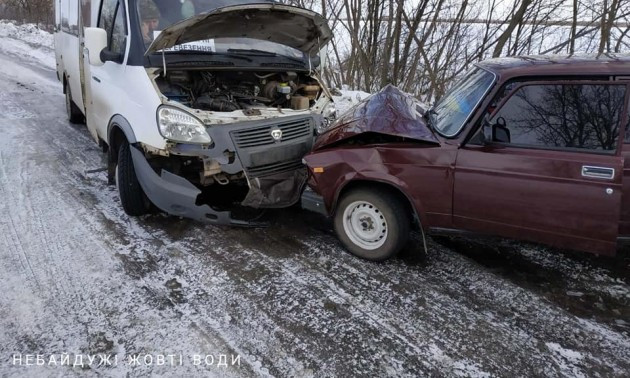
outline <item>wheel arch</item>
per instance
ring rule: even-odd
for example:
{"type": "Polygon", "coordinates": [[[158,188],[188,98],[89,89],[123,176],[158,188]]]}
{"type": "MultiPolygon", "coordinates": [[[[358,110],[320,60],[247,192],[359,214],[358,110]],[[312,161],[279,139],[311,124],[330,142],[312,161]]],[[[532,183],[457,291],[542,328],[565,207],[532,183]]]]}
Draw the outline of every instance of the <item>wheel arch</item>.
{"type": "Polygon", "coordinates": [[[127,120],[120,115],[116,115],[111,118],[108,126],[107,139],[108,165],[108,180],[111,185],[114,181],[115,175],[115,169],[117,162],[119,149],[123,143],[128,143],[133,144],[137,143],[135,135],[131,126],[127,120]]]}
{"type": "Polygon", "coordinates": [[[424,213],[422,208],[418,208],[417,203],[413,201],[411,197],[398,185],[390,181],[379,179],[373,179],[361,178],[348,181],[342,186],[338,190],[333,200],[331,208],[331,215],[334,216],[337,210],[340,199],[347,193],[352,190],[359,188],[373,188],[377,187],[393,194],[406,204],[412,211],[412,216],[419,221],[421,226],[424,222],[424,213]]]}
{"type": "Polygon", "coordinates": [[[413,226],[420,230],[422,236],[425,252],[428,251],[425,229],[426,221],[424,213],[420,203],[417,201],[414,202],[410,196],[398,185],[393,182],[381,179],[371,179],[361,178],[348,181],[337,191],[332,204],[332,210],[330,215],[334,217],[336,214],[340,200],[346,193],[359,188],[364,188],[371,189],[378,188],[387,191],[402,201],[405,205],[409,206],[412,223],[418,223],[413,226]]]}

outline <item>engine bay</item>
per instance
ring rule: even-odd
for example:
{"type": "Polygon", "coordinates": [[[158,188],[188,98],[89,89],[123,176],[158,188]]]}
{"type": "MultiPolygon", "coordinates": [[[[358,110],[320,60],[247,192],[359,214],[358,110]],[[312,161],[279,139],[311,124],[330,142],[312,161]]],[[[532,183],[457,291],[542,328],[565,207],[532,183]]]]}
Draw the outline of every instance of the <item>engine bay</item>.
{"type": "Polygon", "coordinates": [[[176,70],[172,70],[156,78],[156,82],[161,93],[171,101],[175,101],[194,109],[217,112],[229,112],[265,108],[271,108],[301,110],[308,110],[315,104],[322,92],[322,88],[316,80],[305,74],[290,71],[277,73],[244,71],[176,70]]]}

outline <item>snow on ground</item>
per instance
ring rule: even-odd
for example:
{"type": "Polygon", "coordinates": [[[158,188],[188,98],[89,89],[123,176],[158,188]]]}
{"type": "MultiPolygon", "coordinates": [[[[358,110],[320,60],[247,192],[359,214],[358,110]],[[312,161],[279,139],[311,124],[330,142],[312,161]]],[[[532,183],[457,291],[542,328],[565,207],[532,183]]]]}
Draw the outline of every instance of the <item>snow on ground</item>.
{"type": "Polygon", "coordinates": [[[46,67],[51,68],[55,68],[54,47],[54,40],[52,34],[38,28],[33,24],[29,24],[17,25],[10,21],[0,20],[0,38],[2,38],[2,45],[0,48],[4,53],[26,58],[38,62],[46,67]]]}
{"type": "Polygon", "coordinates": [[[35,24],[26,24],[18,25],[13,22],[5,20],[0,20],[0,37],[8,37],[26,42],[37,47],[45,47],[49,49],[54,49],[54,44],[52,34],[44,30],[40,29],[35,24]]]}
{"type": "MultiPolygon", "coordinates": [[[[98,169],[105,166],[105,158],[84,127],[70,124],[65,119],[64,98],[54,72],[51,44],[24,36],[26,43],[7,33],[0,36],[0,180],[0,376],[245,376],[486,376],[628,377],[630,368],[630,255],[626,249],[615,259],[599,258],[510,241],[476,241],[438,238],[430,241],[427,255],[418,254],[418,235],[399,259],[379,265],[361,261],[342,251],[326,218],[296,210],[269,213],[270,229],[254,230],[212,226],[158,214],[135,219],[124,215],[115,190],[98,169]],[[11,356],[15,354],[111,354],[121,361],[116,367],[28,366],[12,364],[11,356]],[[183,366],[129,365],[122,362],[128,355],[184,355],[183,366]],[[241,367],[194,366],[191,355],[241,355],[241,367]]],[[[27,30],[0,22],[0,30],[27,30]]],[[[353,101],[359,93],[345,93],[341,96],[353,101]]]]}

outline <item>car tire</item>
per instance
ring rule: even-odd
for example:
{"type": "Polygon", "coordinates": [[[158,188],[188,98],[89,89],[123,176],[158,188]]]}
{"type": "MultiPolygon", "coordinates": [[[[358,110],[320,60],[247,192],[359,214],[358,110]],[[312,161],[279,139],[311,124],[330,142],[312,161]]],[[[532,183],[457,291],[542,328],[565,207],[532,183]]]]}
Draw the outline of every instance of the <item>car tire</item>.
{"type": "Polygon", "coordinates": [[[137,178],[134,167],[131,152],[131,146],[125,142],[120,147],[118,155],[118,160],[115,173],[116,175],[116,185],[119,193],[119,197],[123,208],[126,214],[130,216],[141,216],[149,213],[151,209],[151,204],[143,190],[137,178]]]}
{"type": "Polygon", "coordinates": [[[66,107],[68,120],[74,124],[79,124],[83,123],[84,117],[80,110],[73,101],[71,91],[69,85],[66,85],[65,98],[66,107]]]}
{"type": "Polygon", "coordinates": [[[411,228],[411,215],[408,207],[400,198],[389,191],[380,189],[357,189],[349,192],[341,198],[335,215],[334,224],[335,232],[348,251],[361,258],[372,261],[383,261],[394,257],[406,244],[409,239],[411,228]]]}

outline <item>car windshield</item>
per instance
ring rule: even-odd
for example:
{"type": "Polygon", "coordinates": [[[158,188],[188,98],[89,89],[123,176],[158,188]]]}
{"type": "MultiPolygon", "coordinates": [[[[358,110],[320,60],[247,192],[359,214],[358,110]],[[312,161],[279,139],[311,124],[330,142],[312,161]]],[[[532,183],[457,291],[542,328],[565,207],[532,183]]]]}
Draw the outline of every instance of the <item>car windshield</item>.
{"type": "MultiPolygon", "coordinates": [[[[137,6],[141,29],[145,47],[148,48],[161,31],[176,23],[202,13],[206,13],[225,6],[248,3],[264,3],[266,0],[244,0],[238,1],[216,0],[137,0],[137,6]]],[[[229,50],[239,50],[243,53],[247,50],[257,50],[252,53],[259,53],[264,52],[301,59],[305,58],[305,54],[299,50],[273,42],[248,38],[216,38],[178,45],[165,51],[185,51],[229,53],[229,50]]]]}
{"type": "Polygon", "coordinates": [[[480,68],[476,68],[471,71],[436,104],[431,113],[432,126],[441,134],[448,137],[455,136],[461,130],[465,123],[491,86],[494,80],[494,75],[480,68]]]}

